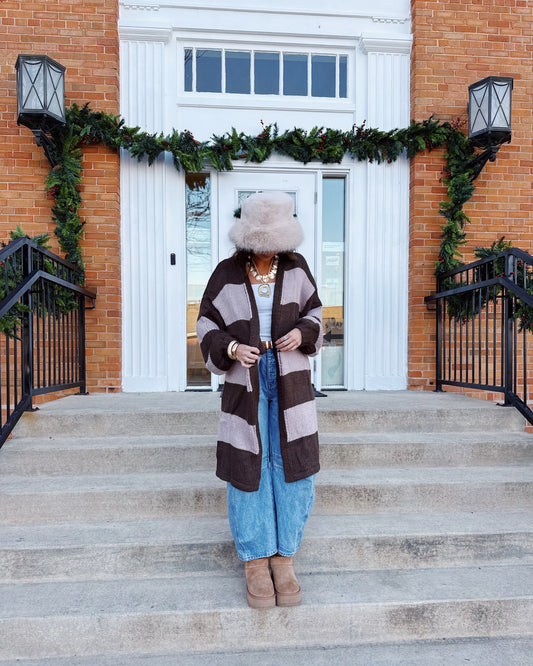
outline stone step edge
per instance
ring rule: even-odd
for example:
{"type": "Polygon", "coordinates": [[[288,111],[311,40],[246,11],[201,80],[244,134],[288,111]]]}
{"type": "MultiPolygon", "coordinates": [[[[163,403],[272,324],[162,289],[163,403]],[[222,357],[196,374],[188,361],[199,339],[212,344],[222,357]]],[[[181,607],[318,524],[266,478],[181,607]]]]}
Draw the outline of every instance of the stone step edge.
{"type": "MultiPolygon", "coordinates": [[[[232,540],[226,516],[197,516],[168,519],[122,520],[111,523],[102,521],[77,523],[37,524],[18,526],[0,526],[0,552],[65,548],[121,546],[129,547],[141,545],[163,546],[167,544],[219,544],[222,538],[232,540]]],[[[533,512],[526,510],[470,512],[436,512],[429,515],[417,513],[389,514],[311,514],[305,530],[305,540],[336,539],[362,540],[383,539],[421,539],[439,536],[451,538],[456,537],[533,535],[533,512]]]]}
{"type": "MultiPolygon", "coordinates": [[[[533,434],[522,432],[505,432],[491,431],[487,432],[455,431],[444,430],[425,432],[397,432],[393,431],[373,432],[319,432],[320,444],[351,445],[377,444],[382,445],[439,445],[446,446],[450,444],[457,446],[464,444],[515,446],[531,445],[533,459],[533,434]]],[[[0,468],[3,453],[29,450],[56,449],[65,449],[136,448],[141,447],[152,448],[193,447],[214,446],[216,442],[216,435],[189,435],[185,434],[167,435],[145,435],[122,435],[98,437],[79,437],[71,435],[57,436],[22,437],[9,440],[0,453],[0,468]]]]}
{"type": "Polygon", "coordinates": [[[37,663],[44,666],[43,658],[62,657],[72,654],[98,657],[104,650],[122,648],[121,655],[129,654],[128,666],[138,659],[144,664],[145,655],[154,649],[192,655],[208,648],[228,651],[246,645],[254,650],[271,647],[290,649],[387,644],[395,641],[479,638],[484,635],[501,638],[529,637],[531,632],[524,619],[533,612],[533,600],[484,600],[381,605],[377,604],[330,608],[302,606],[288,609],[278,608],[262,611],[263,623],[250,619],[250,609],[205,613],[185,614],[173,612],[161,613],[64,617],[54,619],[24,617],[0,622],[0,628],[9,638],[9,645],[0,650],[0,656],[19,664],[24,658],[41,656],[37,663]],[[305,636],[296,630],[299,624],[306,627],[305,636]],[[286,621],[289,613],[298,623],[286,621]],[[196,632],[190,627],[201,626],[196,632]]]}
{"type": "MultiPolygon", "coordinates": [[[[20,495],[30,493],[87,492],[118,491],[190,490],[197,488],[208,490],[225,488],[225,483],[215,476],[214,470],[196,470],[180,472],[142,472],[83,475],[42,475],[31,477],[16,475],[6,475],[0,478],[0,491],[5,495],[20,495]]],[[[413,467],[374,467],[351,469],[324,469],[317,475],[316,486],[384,486],[405,485],[415,483],[422,486],[433,485],[450,485],[473,484],[480,485],[514,483],[533,484],[533,465],[516,464],[512,465],[413,467]]]]}
{"type": "MultiPolygon", "coordinates": [[[[164,578],[4,584],[0,585],[1,598],[4,602],[0,615],[0,622],[20,617],[63,618],[69,615],[90,616],[141,615],[147,613],[216,613],[231,610],[248,610],[245,595],[245,579],[242,572],[203,572],[195,574],[164,578]],[[84,598],[83,609],[80,613],[79,598],[84,598]]],[[[497,601],[522,601],[533,607],[533,565],[512,564],[457,567],[363,571],[320,572],[298,574],[303,591],[301,608],[310,607],[317,609],[343,606],[362,607],[375,605],[386,606],[434,603],[497,601]]],[[[533,634],[533,626],[528,622],[529,631],[533,634]]]]}
{"type": "MultiPolygon", "coordinates": [[[[263,666],[278,666],[285,663],[294,666],[323,666],[327,664],[344,664],[382,666],[420,666],[468,663],[486,666],[501,666],[505,664],[524,665],[529,662],[533,649],[533,638],[523,637],[493,637],[485,636],[472,638],[441,638],[437,640],[418,640],[393,643],[330,646],[271,648],[248,650],[243,646],[231,650],[182,652],[173,652],[144,654],[136,663],[143,666],[202,666],[210,664],[218,666],[249,666],[254,663],[263,666]]],[[[132,656],[122,653],[108,653],[87,657],[70,657],[37,660],[29,659],[17,660],[17,666],[96,666],[133,666],[132,656]]],[[[13,666],[13,662],[0,659],[0,666],[13,666]]]]}
{"type": "MultiPolygon", "coordinates": [[[[174,431],[189,432],[191,428],[206,434],[216,434],[219,412],[98,412],[64,413],[48,412],[27,414],[17,425],[13,433],[14,438],[33,436],[40,434],[46,435],[50,432],[77,433],[80,427],[93,432],[105,430],[126,435],[132,432],[167,434],[170,427],[174,431]]],[[[433,429],[441,429],[461,423],[461,430],[472,432],[484,431],[488,427],[505,429],[509,431],[524,432],[525,420],[519,413],[474,408],[453,410],[440,409],[416,410],[318,410],[319,431],[336,430],[340,429],[348,431],[354,428],[363,431],[389,431],[393,424],[400,431],[423,431],[430,422],[433,429]]]]}

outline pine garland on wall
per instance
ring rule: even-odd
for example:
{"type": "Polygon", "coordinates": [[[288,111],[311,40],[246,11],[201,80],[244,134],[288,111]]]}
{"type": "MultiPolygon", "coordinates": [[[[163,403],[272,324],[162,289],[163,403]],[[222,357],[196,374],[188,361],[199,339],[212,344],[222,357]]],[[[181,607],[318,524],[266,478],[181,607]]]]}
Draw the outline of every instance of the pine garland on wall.
{"type": "MultiPolygon", "coordinates": [[[[446,186],[448,199],[440,203],[440,213],[447,221],[441,226],[442,232],[439,254],[435,264],[435,274],[439,276],[463,265],[460,249],[466,242],[465,226],[469,220],[462,208],[474,192],[474,149],[461,129],[461,123],[439,122],[432,117],[420,122],[412,121],[408,128],[387,131],[355,125],[348,132],[320,127],[307,131],[297,128],[279,134],[277,124],[266,125],[261,121],[261,132],[256,135],[247,135],[234,129],[220,136],[214,135],[211,141],[200,142],[187,130],[166,135],[143,132],[139,127],[127,127],[119,116],[92,111],[87,104],[80,108],[75,104],[66,111],[66,124],[55,134],[57,148],[56,163],[45,181],[47,195],[53,200],[52,215],[56,224],[55,232],[66,259],[80,269],[80,283],[84,282],[84,267],[80,244],[85,223],[80,219],[83,145],[101,144],[115,151],[123,148],[140,161],[145,158],[150,166],[162,153],[169,152],[176,169],[186,172],[201,172],[207,162],[217,171],[230,171],[236,161],[262,163],[274,153],[287,156],[305,164],[315,159],[323,164],[340,163],[345,156],[360,161],[392,163],[404,154],[410,159],[420,152],[446,147],[442,181],[446,186]]],[[[475,248],[477,257],[495,255],[510,245],[501,239],[489,248],[475,248]]],[[[459,297],[455,306],[448,310],[450,316],[464,319],[470,316],[459,297]]],[[[522,326],[533,332],[533,309],[518,313],[522,326]]],[[[445,278],[441,286],[453,288],[455,284],[451,278],[445,278]]],[[[533,284],[527,284],[533,294],[533,284]]]]}
{"type": "Polygon", "coordinates": [[[67,260],[84,270],[80,244],[84,225],[79,215],[81,204],[80,188],[82,177],[82,150],[84,145],[101,144],[113,150],[123,148],[139,160],[146,158],[150,166],[164,151],[171,154],[175,168],[187,172],[201,171],[207,162],[218,171],[232,170],[234,161],[261,163],[276,153],[304,163],[316,160],[324,164],[340,163],[345,156],[361,161],[392,163],[404,154],[410,159],[420,152],[446,146],[443,183],[447,186],[448,200],[440,203],[440,212],[445,218],[439,255],[436,264],[436,273],[441,274],[462,264],[459,247],[465,244],[465,225],[468,219],[462,208],[474,192],[472,162],[474,151],[459,126],[430,118],[421,122],[412,121],[408,128],[388,131],[365,127],[365,123],[347,132],[319,127],[307,131],[296,128],[279,134],[277,124],[263,125],[259,135],[247,135],[234,129],[207,142],[197,141],[189,131],[173,131],[170,135],[144,133],[139,127],[127,127],[119,116],[92,111],[88,104],[80,108],[74,104],[66,112],[66,123],[56,136],[58,145],[57,166],[52,169],[45,183],[48,196],[53,199],[52,215],[56,224],[55,232],[67,260]]]}

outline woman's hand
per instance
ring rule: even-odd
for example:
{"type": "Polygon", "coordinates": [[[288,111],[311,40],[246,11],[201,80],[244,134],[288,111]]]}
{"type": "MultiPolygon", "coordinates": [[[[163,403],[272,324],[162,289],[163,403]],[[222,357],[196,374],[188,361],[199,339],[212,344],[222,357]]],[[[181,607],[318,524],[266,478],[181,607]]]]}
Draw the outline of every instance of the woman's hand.
{"type": "Polygon", "coordinates": [[[260,356],[260,350],[256,347],[252,347],[245,344],[239,344],[235,352],[236,359],[240,362],[243,367],[248,368],[256,363],[260,356]]]}
{"type": "Polygon", "coordinates": [[[276,349],[282,352],[293,351],[297,349],[301,345],[302,341],[302,334],[299,328],[294,328],[284,336],[275,341],[276,349]]]}

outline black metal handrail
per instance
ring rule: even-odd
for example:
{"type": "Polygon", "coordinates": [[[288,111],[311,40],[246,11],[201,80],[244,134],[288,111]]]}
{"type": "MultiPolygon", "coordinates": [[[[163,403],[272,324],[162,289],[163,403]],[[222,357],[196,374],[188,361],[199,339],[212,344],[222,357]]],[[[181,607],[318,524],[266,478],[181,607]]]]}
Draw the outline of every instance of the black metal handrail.
{"type": "Polygon", "coordinates": [[[512,248],[442,274],[437,279],[437,292],[426,297],[426,304],[436,302],[436,390],[441,392],[444,385],[449,385],[504,393],[504,404],[514,406],[533,424],[533,410],[529,407],[528,364],[528,341],[533,322],[533,257],[522,250],[512,248]]]}
{"type": "Polygon", "coordinates": [[[90,298],[94,306],[95,294],[79,284],[83,276],[77,267],[23,236],[13,241],[0,250],[0,447],[4,443],[24,411],[31,409],[33,396],[50,392],[79,387],[81,393],[86,393],[85,344],[85,299],[90,298]]]}

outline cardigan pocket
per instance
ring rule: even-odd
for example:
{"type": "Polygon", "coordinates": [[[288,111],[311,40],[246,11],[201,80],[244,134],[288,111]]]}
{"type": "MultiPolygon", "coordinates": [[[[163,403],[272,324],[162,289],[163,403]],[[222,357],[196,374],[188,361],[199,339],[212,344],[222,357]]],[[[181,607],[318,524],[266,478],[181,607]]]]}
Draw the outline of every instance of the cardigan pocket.
{"type": "Polygon", "coordinates": [[[277,352],[280,376],[285,376],[293,372],[308,371],[310,372],[310,365],[308,356],[298,349],[293,351],[283,352],[277,352]]]}

